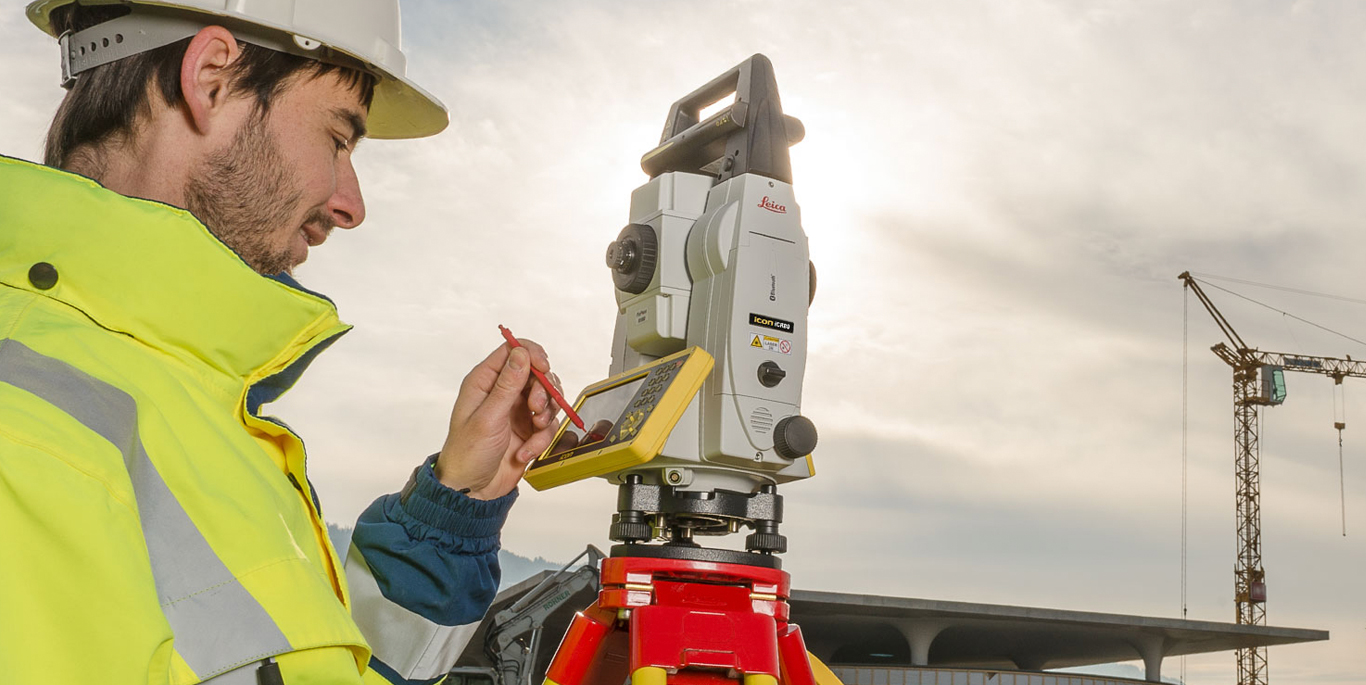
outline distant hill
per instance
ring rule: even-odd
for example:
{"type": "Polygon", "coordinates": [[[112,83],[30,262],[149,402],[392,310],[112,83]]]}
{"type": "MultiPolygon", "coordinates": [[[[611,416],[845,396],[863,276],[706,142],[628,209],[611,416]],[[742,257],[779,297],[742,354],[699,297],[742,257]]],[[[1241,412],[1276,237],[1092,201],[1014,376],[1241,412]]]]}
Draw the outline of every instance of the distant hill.
{"type": "Polygon", "coordinates": [[[526,558],[506,550],[502,550],[498,553],[502,573],[500,588],[509,587],[535,574],[547,569],[557,570],[563,566],[563,562],[552,562],[538,556],[533,559],[526,558]]]}
{"type": "Polygon", "coordinates": [[[350,527],[344,527],[331,523],[327,523],[328,535],[332,542],[334,547],[341,558],[344,562],[350,547],[350,541],[353,529],[350,527]]]}
{"type": "MultiPolygon", "coordinates": [[[[529,558],[502,549],[499,553],[499,560],[502,573],[500,588],[508,587],[543,570],[557,570],[564,564],[547,560],[541,557],[529,558]]],[[[352,528],[328,523],[328,534],[339,554],[344,560],[350,547],[352,528]]]]}

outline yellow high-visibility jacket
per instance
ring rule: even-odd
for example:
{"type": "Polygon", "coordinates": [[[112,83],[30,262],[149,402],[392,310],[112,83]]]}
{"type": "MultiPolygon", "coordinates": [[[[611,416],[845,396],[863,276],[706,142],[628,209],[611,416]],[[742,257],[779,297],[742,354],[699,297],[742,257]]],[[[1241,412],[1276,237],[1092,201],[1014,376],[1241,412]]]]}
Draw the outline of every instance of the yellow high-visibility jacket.
{"type": "Polygon", "coordinates": [[[515,494],[490,502],[475,501],[438,484],[427,465],[418,468],[404,493],[382,497],[362,515],[345,566],[331,544],[305,469],[304,444],[285,424],[260,414],[260,407],[288,389],[313,357],[347,330],[330,302],[284,277],[260,277],[185,210],[117,195],[82,177],[13,159],[0,158],[0,661],[0,681],[7,684],[322,683],[433,682],[448,670],[491,601],[498,582],[498,534],[515,494]]]}

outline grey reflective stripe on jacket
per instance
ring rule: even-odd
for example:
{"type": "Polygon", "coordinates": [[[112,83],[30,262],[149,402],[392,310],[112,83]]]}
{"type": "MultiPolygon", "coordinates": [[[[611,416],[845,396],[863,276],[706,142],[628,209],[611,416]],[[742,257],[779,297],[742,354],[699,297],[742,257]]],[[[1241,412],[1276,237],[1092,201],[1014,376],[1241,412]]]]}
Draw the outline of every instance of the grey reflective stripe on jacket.
{"type": "MultiPolygon", "coordinates": [[[[208,679],[273,655],[291,651],[291,645],[268,613],[224,565],[165,483],[148,456],[139,437],[136,402],[127,392],[93,377],[63,361],[40,354],[15,339],[0,340],[0,381],[34,394],[64,412],[120,450],[130,476],[160,604],[174,635],[175,651],[201,679],[208,679]]],[[[253,667],[238,669],[243,672],[254,671],[253,667]]]]}

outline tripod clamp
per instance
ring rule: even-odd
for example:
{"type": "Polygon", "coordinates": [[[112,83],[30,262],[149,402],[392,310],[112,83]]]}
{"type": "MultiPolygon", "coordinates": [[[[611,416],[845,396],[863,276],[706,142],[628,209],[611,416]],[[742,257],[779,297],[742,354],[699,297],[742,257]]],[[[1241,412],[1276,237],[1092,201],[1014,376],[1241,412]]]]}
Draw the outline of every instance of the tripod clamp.
{"type": "Polygon", "coordinates": [[[759,492],[749,494],[724,490],[688,491],[666,485],[646,484],[640,474],[629,474],[619,487],[617,509],[609,533],[609,539],[626,544],[613,547],[613,555],[642,556],[745,564],[779,568],[778,560],[773,555],[787,551],[786,538],[777,531],[782,519],[782,499],[773,484],[763,485],[759,492]],[[738,531],[742,525],[755,529],[745,540],[746,552],[701,548],[693,539],[695,535],[722,535],[738,531]],[[644,545],[658,536],[667,540],[664,545],[644,545]]]}

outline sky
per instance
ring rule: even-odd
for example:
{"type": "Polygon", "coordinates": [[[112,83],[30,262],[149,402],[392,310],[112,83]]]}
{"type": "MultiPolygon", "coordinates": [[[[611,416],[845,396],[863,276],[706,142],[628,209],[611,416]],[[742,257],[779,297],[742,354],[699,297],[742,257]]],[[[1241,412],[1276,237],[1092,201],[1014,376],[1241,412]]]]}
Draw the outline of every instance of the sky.
{"type": "MultiPolygon", "coordinates": [[[[1184,270],[1366,299],[1366,152],[1358,134],[1366,117],[1366,6],[1347,2],[1041,0],[879,1],[518,2],[422,0],[404,3],[409,74],[451,107],[451,128],[430,141],[366,141],[355,155],[369,213],[364,227],[336,235],[296,274],[308,287],[329,294],[356,329],[321,358],[297,388],[271,410],[304,434],[328,519],[347,526],[372,499],[401,486],[413,466],[440,446],[460,378],[499,342],[498,323],[545,344],[570,393],[606,376],[615,303],[601,253],[627,221],[630,190],[648,180],[639,167],[676,99],[758,51],[773,61],[785,110],[805,122],[806,139],[792,150],[795,192],[821,283],[810,313],[810,344],[802,410],[820,428],[816,478],[786,486],[786,568],[799,588],[1172,617],[1182,615],[1183,351],[1188,349],[1185,595],[1189,619],[1233,622],[1234,525],[1230,370],[1207,350],[1223,338],[1175,277],[1184,270]]],[[[1271,625],[1331,630],[1330,642],[1271,649],[1271,682],[1356,683],[1366,663],[1366,384],[1348,381],[1344,459],[1347,536],[1342,537],[1333,384],[1323,377],[1290,374],[1290,400],[1264,414],[1261,509],[1271,625]]],[[[59,97],[56,47],[12,9],[0,17],[0,152],[34,160],[59,97]]],[[[567,560],[589,543],[604,547],[616,491],[597,479],[537,493],[525,485],[502,539],[517,554],[567,560]]],[[[1246,341],[1264,349],[1337,356],[1366,354],[1362,344],[1207,287],[1246,341]]],[[[1248,297],[1364,341],[1363,305],[1210,279],[1248,297]]],[[[1232,653],[1187,659],[1187,683],[1226,683],[1235,679],[1232,653]]]]}

